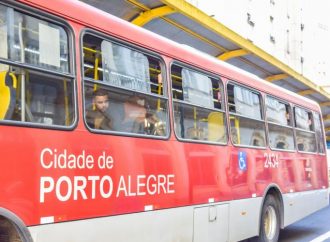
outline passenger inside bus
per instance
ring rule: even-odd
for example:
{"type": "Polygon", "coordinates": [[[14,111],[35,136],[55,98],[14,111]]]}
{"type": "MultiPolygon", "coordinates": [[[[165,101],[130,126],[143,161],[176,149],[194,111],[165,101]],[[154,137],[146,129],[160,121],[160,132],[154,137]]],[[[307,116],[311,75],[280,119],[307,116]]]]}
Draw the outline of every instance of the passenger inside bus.
{"type": "Polygon", "coordinates": [[[111,130],[112,128],[112,123],[109,112],[109,97],[108,93],[104,90],[102,89],[98,89],[93,93],[93,97],[92,104],[93,102],[93,107],[92,109],[87,111],[86,116],[86,121],[89,127],[97,129],[107,130],[111,130]]]}
{"type": "Polygon", "coordinates": [[[162,113],[158,113],[153,110],[149,110],[146,114],[146,126],[147,124],[146,130],[147,134],[161,136],[165,136],[166,134],[166,124],[161,120],[165,119],[164,117],[162,118],[159,116],[163,114],[162,113]]]}
{"type": "Polygon", "coordinates": [[[127,101],[124,104],[124,121],[123,119],[122,125],[124,130],[122,131],[137,133],[144,134],[145,132],[145,123],[147,111],[146,106],[146,102],[144,98],[134,95],[130,97],[129,97],[127,101]]]}

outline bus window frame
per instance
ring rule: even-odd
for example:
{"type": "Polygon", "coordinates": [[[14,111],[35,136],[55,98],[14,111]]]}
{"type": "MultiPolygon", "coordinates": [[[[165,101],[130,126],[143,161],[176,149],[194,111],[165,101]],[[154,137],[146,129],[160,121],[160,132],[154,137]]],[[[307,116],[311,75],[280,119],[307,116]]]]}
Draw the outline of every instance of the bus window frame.
{"type": "Polygon", "coordinates": [[[228,79],[228,81],[226,84],[226,101],[227,117],[229,124],[229,134],[231,134],[232,130],[229,120],[230,120],[230,115],[256,121],[263,123],[264,127],[265,135],[265,146],[259,147],[259,146],[235,144],[232,139],[231,135],[229,135],[231,144],[235,147],[240,148],[246,148],[262,150],[267,150],[269,146],[268,139],[268,133],[265,116],[265,100],[264,95],[266,94],[257,89],[244,84],[239,82],[232,79],[228,79]],[[229,104],[228,85],[230,85],[242,87],[249,90],[254,93],[258,94],[259,99],[260,103],[260,109],[261,119],[258,119],[246,116],[229,111],[229,104]]]}
{"type": "Polygon", "coordinates": [[[112,35],[111,32],[103,32],[95,30],[89,27],[84,27],[80,32],[79,40],[80,46],[81,74],[82,102],[82,107],[83,121],[86,129],[90,132],[96,134],[113,135],[118,136],[138,138],[145,138],[159,140],[168,140],[171,135],[171,123],[169,105],[168,87],[167,70],[166,63],[164,60],[162,55],[158,53],[146,48],[139,45],[123,39],[117,36],[112,35]],[[118,131],[108,130],[94,129],[89,127],[86,120],[86,112],[85,85],[85,81],[107,87],[109,89],[116,90],[120,90],[126,92],[131,92],[147,96],[148,97],[155,97],[159,98],[167,103],[166,120],[167,125],[166,126],[166,136],[161,136],[118,131]],[[107,41],[138,52],[154,58],[158,60],[161,68],[161,74],[163,82],[163,95],[157,95],[152,93],[148,93],[137,90],[129,89],[109,84],[106,84],[102,81],[98,81],[91,78],[85,77],[84,72],[84,52],[83,48],[84,43],[83,39],[85,35],[90,35],[97,38],[101,39],[103,41],[107,41]]]}
{"type": "Polygon", "coordinates": [[[306,154],[318,154],[318,149],[316,139],[316,134],[314,125],[313,114],[314,111],[301,105],[293,104],[292,107],[292,109],[294,120],[293,126],[294,130],[296,147],[296,151],[299,153],[306,154]],[[302,151],[298,149],[297,134],[296,130],[297,131],[300,131],[308,133],[314,134],[315,139],[316,151],[314,152],[306,151],[302,151]],[[301,109],[307,112],[312,114],[312,126],[314,130],[307,130],[300,128],[296,127],[296,118],[295,109],[296,107],[301,109]]]}
{"type": "Polygon", "coordinates": [[[177,140],[181,142],[188,143],[206,144],[213,145],[227,146],[229,141],[227,118],[225,104],[225,84],[222,77],[218,74],[212,72],[178,60],[174,59],[169,63],[169,95],[171,99],[171,108],[172,116],[173,132],[177,140]],[[224,114],[224,126],[226,142],[213,142],[213,141],[184,138],[180,138],[177,134],[174,128],[175,124],[174,102],[180,103],[189,106],[194,107],[201,108],[205,110],[215,111],[224,114]],[[172,66],[175,65],[190,70],[214,79],[218,81],[219,85],[222,89],[221,98],[221,104],[222,108],[220,109],[213,108],[208,108],[204,106],[191,103],[187,102],[183,100],[174,100],[173,95],[172,66]]]}
{"type": "Polygon", "coordinates": [[[264,103],[265,113],[265,118],[267,133],[268,138],[267,139],[269,148],[274,151],[285,152],[293,153],[297,151],[296,146],[296,138],[295,133],[293,108],[291,103],[290,102],[271,94],[267,93],[265,93],[264,103]],[[279,126],[285,128],[291,128],[293,135],[293,143],[294,149],[290,150],[291,149],[283,149],[273,148],[270,146],[269,137],[269,131],[268,124],[271,124],[279,126]],[[268,121],[267,118],[267,108],[266,101],[267,97],[270,97],[284,104],[289,106],[289,114],[291,119],[290,120],[290,125],[282,125],[275,122],[268,121]]]}
{"type": "Polygon", "coordinates": [[[22,14],[51,23],[60,27],[64,30],[67,35],[68,43],[68,57],[69,65],[68,63],[69,72],[63,72],[47,69],[34,65],[28,63],[24,63],[3,58],[0,58],[0,64],[3,64],[42,73],[53,76],[67,78],[72,84],[72,101],[73,117],[72,122],[69,126],[63,125],[52,125],[44,124],[33,122],[25,122],[13,120],[0,120],[0,126],[5,125],[19,127],[35,128],[53,130],[57,130],[72,131],[77,127],[79,119],[77,96],[77,77],[76,52],[76,47],[75,42],[76,36],[73,28],[68,21],[42,9],[33,8],[27,5],[17,2],[9,2],[8,0],[4,0],[0,4],[6,7],[11,8],[15,11],[17,11],[22,14]]]}

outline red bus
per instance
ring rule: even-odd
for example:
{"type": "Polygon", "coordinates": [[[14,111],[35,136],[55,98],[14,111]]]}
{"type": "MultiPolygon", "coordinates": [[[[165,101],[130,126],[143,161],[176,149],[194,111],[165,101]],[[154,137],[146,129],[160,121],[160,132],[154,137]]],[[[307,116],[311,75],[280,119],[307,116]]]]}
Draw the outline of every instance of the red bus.
{"type": "Polygon", "coordinates": [[[328,177],[324,133],[320,109],[317,103],[280,88],[222,62],[159,36],[77,1],[57,0],[27,0],[11,1],[3,0],[0,4],[0,193],[0,239],[7,242],[112,241],[175,241],[186,242],[237,241],[256,236],[262,241],[277,241],[280,229],[328,205],[328,177]]]}

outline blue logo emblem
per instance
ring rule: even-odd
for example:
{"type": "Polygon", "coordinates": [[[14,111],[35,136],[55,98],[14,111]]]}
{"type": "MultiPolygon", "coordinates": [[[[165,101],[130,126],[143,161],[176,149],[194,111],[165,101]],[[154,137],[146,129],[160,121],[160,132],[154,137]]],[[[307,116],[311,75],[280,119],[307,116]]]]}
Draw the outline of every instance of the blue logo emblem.
{"type": "Polygon", "coordinates": [[[240,151],[238,154],[238,159],[239,169],[243,171],[247,170],[247,163],[246,152],[244,152],[240,151]]]}

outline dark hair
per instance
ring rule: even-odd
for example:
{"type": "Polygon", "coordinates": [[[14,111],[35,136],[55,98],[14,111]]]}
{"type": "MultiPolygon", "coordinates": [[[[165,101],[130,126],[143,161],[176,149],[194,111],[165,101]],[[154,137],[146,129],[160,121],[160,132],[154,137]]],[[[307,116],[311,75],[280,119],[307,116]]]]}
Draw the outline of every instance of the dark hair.
{"type": "Polygon", "coordinates": [[[102,89],[98,89],[94,91],[93,94],[94,97],[99,96],[109,96],[108,92],[106,90],[102,89]]]}

